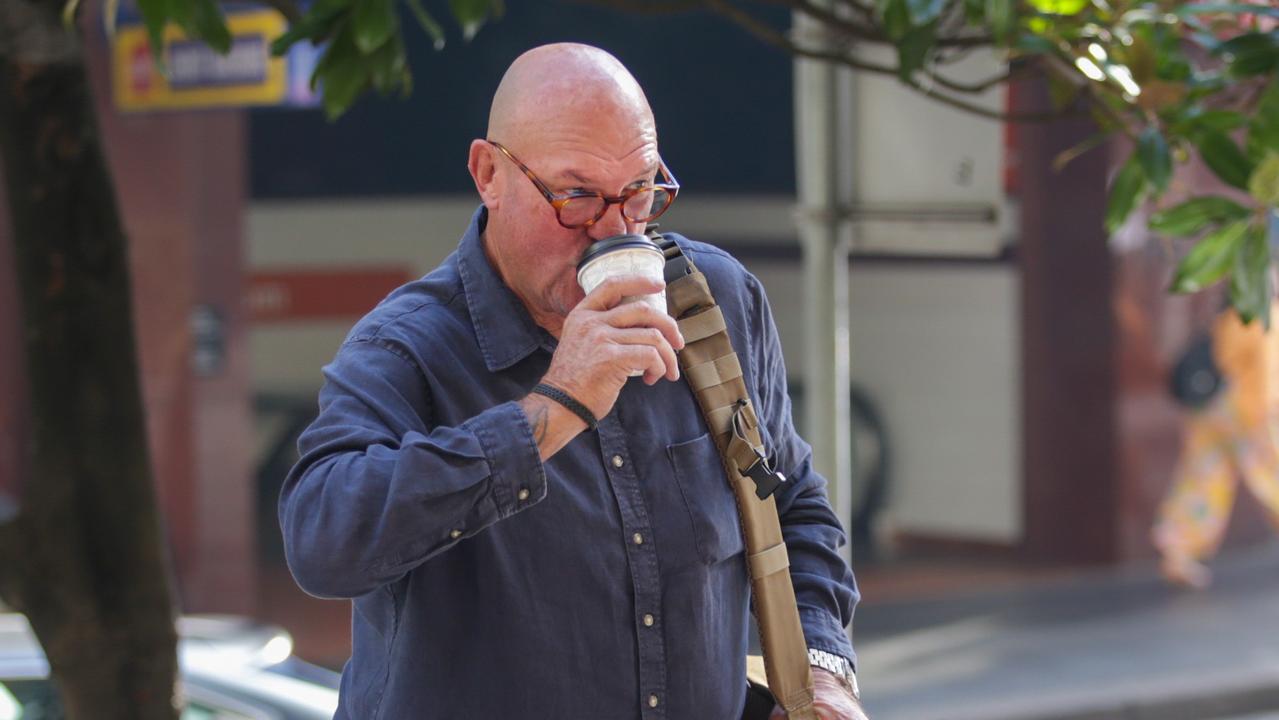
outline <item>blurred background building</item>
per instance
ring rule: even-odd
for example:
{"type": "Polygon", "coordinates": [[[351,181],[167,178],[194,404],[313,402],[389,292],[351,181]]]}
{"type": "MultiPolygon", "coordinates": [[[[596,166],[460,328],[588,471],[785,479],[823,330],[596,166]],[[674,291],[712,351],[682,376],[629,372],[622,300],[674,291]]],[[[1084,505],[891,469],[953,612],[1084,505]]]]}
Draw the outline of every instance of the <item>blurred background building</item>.
{"type": "MultiPolygon", "coordinates": [[[[321,372],[353,322],[395,286],[428,272],[454,248],[477,201],[466,167],[467,143],[485,132],[489,99],[505,67],[523,50],[546,41],[575,40],[606,47],[629,66],[646,89],[658,121],[662,153],[684,187],[662,227],[726,247],[760,277],[769,292],[790,368],[797,411],[815,391],[804,383],[801,254],[797,230],[793,60],[709,15],[627,16],[560,2],[508,4],[506,18],[436,53],[421,32],[407,32],[417,88],[409,99],[366,99],[333,125],[316,109],[274,108],[124,112],[112,100],[108,40],[100,29],[90,33],[100,114],[132,247],[137,318],[152,452],[183,610],[245,613],[280,622],[296,632],[303,653],[329,664],[344,660],[348,605],[308,599],[288,579],[276,519],[276,499],[299,433],[313,415],[321,372]]],[[[1110,159],[1104,147],[1055,172],[1054,157],[1091,133],[1083,120],[1011,128],[928,103],[885,80],[855,77],[850,94],[858,217],[849,267],[855,465],[848,525],[869,602],[921,577],[893,573],[925,558],[945,558],[950,567],[998,566],[1010,573],[1144,562],[1153,556],[1148,528],[1176,461],[1181,420],[1165,379],[1208,300],[1165,295],[1174,253],[1135,224],[1108,238],[1101,227],[1110,159]]],[[[22,379],[18,349],[6,343],[0,351],[0,427],[0,479],[20,476],[22,379]]],[[[1032,85],[991,90],[982,101],[992,108],[1045,109],[1048,92],[1032,85]]],[[[18,334],[13,278],[0,274],[0,338],[18,334]]],[[[1229,542],[1246,543],[1262,534],[1262,518],[1245,496],[1229,542]]],[[[0,265],[11,267],[9,237],[0,233],[0,265]]],[[[974,73],[994,66],[977,56],[974,73]]]]}

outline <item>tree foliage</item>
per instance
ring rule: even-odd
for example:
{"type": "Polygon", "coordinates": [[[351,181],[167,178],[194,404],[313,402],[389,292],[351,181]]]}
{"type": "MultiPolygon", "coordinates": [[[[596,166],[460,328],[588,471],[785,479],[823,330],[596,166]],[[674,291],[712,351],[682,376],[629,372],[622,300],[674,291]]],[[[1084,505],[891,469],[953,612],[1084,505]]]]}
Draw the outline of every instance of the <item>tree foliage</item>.
{"type": "MultiPolygon", "coordinates": [[[[1062,155],[1062,164],[1118,135],[1131,140],[1131,156],[1111,179],[1106,229],[1115,232],[1144,201],[1160,202],[1169,191],[1175,168],[1197,155],[1224,184],[1237,190],[1231,197],[1195,196],[1151,216],[1151,230],[1200,240],[1181,264],[1170,289],[1189,293],[1217,281],[1230,280],[1231,300],[1245,318],[1268,318],[1270,253],[1266,249],[1267,224],[1279,202],[1279,9],[1268,4],[1108,0],[582,0],[587,3],[647,14],[693,10],[713,11],[766,42],[798,56],[835,62],[866,72],[891,75],[913,90],[960,110],[1007,120],[1043,120],[1074,113],[1089,112],[1099,127],[1099,136],[1062,155]],[[970,99],[1004,82],[1031,76],[1045,77],[1057,109],[1051,116],[1016,116],[987,109],[970,99]],[[952,66],[977,48],[992,48],[1005,60],[1008,70],[976,83],[955,79],[952,66]],[[785,6],[807,19],[818,32],[785,32],[762,20],[759,6],[785,6]],[[892,49],[893,63],[872,52],[876,47],[892,49]]],[[[412,77],[405,56],[398,0],[317,0],[302,14],[283,0],[271,0],[295,21],[272,48],[278,55],[300,39],[328,45],[312,79],[323,87],[325,111],[336,119],[364,92],[410,91],[412,77]]],[[[143,10],[154,36],[170,21],[217,46],[226,41],[211,0],[144,0],[143,10]]],[[[503,0],[450,0],[450,10],[468,40],[488,20],[502,16],[503,0]]],[[[408,12],[440,48],[444,42],[444,27],[416,0],[403,0],[408,12]]]]}

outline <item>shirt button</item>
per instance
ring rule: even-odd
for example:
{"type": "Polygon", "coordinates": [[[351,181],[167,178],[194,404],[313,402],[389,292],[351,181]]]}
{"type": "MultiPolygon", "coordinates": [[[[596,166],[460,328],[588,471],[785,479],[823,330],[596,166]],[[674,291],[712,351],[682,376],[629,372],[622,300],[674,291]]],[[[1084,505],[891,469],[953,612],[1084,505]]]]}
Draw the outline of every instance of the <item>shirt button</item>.
{"type": "Polygon", "coordinates": [[[643,622],[646,627],[653,627],[655,620],[653,614],[645,614],[643,617],[643,622]]]}
{"type": "Polygon", "coordinates": [[[518,492],[517,496],[519,500],[523,501],[528,499],[530,495],[529,489],[525,488],[521,488],[518,492]]]}
{"type": "Polygon", "coordinates": [[[450,532],[450,536],[452,539],[456,539],[460,538],[463,534],[461,530],[455,529],[450,532]]]}
{"type": "Polygon", "coordinates": [[[623,458],[619,455],[614,455],[612,458],[612,463],[614,467],[619,468],[623,467],[624,463],[623,458]]]}
{"type": "Polygon", "coordinates": [[[633,533],[632,539],[634,544],[638,545],[642,545],[644,540],[642,534],[638,533],[633,533]]]}
{"type": "Polygon", "coordinates": [[[650,707],[655,708],[658,706],[659,702],[657,695],[651,694],[648,699],[648,703],[650,707]]]}

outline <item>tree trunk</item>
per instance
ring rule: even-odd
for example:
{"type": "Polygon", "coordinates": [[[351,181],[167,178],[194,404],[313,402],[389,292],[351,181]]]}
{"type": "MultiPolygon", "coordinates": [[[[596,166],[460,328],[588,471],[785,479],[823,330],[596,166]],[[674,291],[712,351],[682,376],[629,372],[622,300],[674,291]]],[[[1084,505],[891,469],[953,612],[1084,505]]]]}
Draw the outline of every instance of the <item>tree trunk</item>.
{"type": "Polygon", "coordinates": [[[133,330],[126,241],[98,131],[82,49],[74,27],[63,26],[57,0],[0,0],[0,133],[19,287],[30,407],[30,477],[24,481],[19,517],[0,531],[0,592],[7,603],[26,614],[48,657],[54,679],[73,720],[174,720],[176,662],[171,591],[149,461],[133,330]]]}

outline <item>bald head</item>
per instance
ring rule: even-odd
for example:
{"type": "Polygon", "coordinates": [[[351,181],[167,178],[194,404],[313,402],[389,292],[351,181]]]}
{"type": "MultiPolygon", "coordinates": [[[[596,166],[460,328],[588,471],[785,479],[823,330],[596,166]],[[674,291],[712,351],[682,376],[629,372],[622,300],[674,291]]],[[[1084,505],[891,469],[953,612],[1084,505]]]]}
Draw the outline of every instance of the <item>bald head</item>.
{"type": "Polygon", "coordinates": [[[494,96],[489,117],[488,137],[515,145],[541,138],[544,129],[585,120],[601,124],[612,124],[620,130],[627,128],[647,134],[653,133],[654,120],[646,98],[637,81],[616,57],[598,48],[577,43],[557,43],[534,48],[518,57],[504,75],[494,96]]]}

